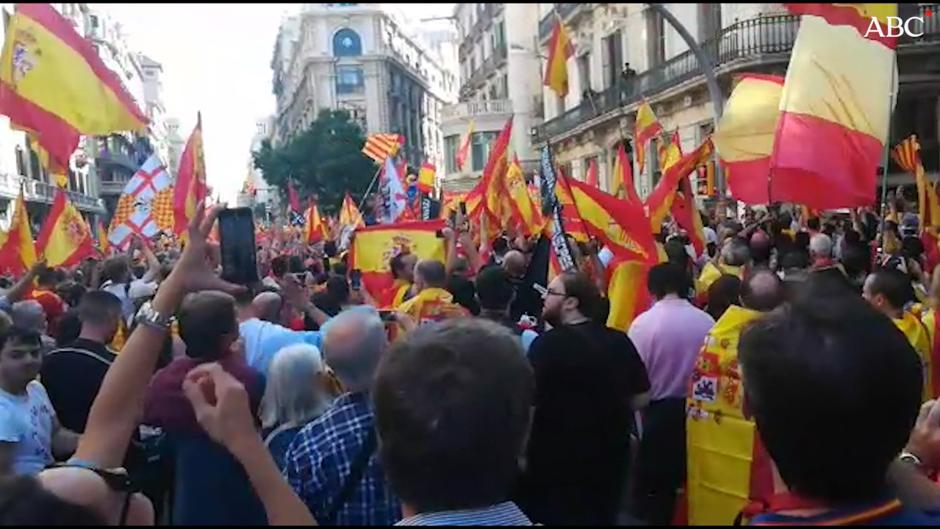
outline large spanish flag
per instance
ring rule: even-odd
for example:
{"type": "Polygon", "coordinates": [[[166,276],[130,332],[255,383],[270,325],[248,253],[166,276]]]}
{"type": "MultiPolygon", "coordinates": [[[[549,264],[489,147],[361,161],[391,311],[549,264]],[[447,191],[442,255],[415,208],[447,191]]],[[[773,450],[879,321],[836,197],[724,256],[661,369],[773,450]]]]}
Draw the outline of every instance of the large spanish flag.
{"type": "Polygon", "coordinates": [[[414,254],[420,259],[432,259],[444,262],[446,258],[445,241],[437,236],[437,232],[445,227],[445,221],[439,220],[380,225],[357,229],[350,256],[350,269],[357,269],[361,271],[363,284],[367,290],[382,307],[390,307],[393,300],[384,295],[395,292],[391,289],[394,282],[390,267],[390,260],[396,255],[404,252],[414,254]]]}
{"type": "Polygon", "coordinates": [[[149,122],[115,73],[106,67],[89,41],[77,34],[70,23],[49,4],[19,3],[6,29],[6,37],[0,61],[0,114],[8,116],[15,127],[28,131],[50,159],[50,167],[68,167],[69,159],[77,146],[81,135],[100,136],[119,131],[142,131],[149,122]]]}
{"type": "Polygon", "coordinates": [[[803,14],[800,28],[793,48],[780,103],[780,113],[771,162],[770,198],[774,201],[788,201],[819,209],[866,206],[873,204],[882,149],[887,140],[889,120],[892,111],[890,96],[897,82],[894,42],[874,34],[868,39],[864,35],[874,16],[883,21],[888,16],[896,16],[898,4],[786,4],[791,12],[803,14]]]}
{"type": "Polygon", "coordinates": [[[203,150],[203,142],[200,112],[197,116],[197,124],[188,140],[180,159],[180,163],[174,192],[173,203],[175,222],[174,232],[178,235],[184,233],[194,215],[198,204],[205,201],[207,194],[206,174],[203,150]]]}
{"type": "Polygon", "coordinates": [[[573,54],[574,50],[567,32],[560,18],[556,17],[555,26],[548,45],[548,55],[544,79],[544,84],[553,90],[559,98],[564,98],[569,92],[568,80],[567,61],[573,54]]]}
{"type": "Polygon", "coordinates": [[[681,179],[685,178],[698,167],[706,163],[713,152],[713,146],[710,138],[705,140],[702,144],[689,154],[684,155],[664,172],[663,176],[645,202],[652,230],[656,234],[660,233],[663,221],[672,208],[673,202],[681,179]]]}
{"type": "Polygon", "coordinates": [[[774,139],[780,114],[780,101],[784,83],[784,77],[762,74],[745,74],[740,77],[726,105],[717,130],[713,135],[713,141],[725,170],[727,186],[731,197],[749,204],[767,204],[770,173],[770,158],[773,151],[774,139]]]}
{"type": "Polygon", "coordinates": [[[37,258],[22,188],[16,200],[16,207],[9,231],[0,235],[1,240],[0,245],[0,273],[18,275],[23,274],[36,263],[37,258]]]}
{"type": "Polygon", "coordinates": [[[345,195],[341,208],[339,216],[339,223],[344,226],[364,227],[365,225],[362,215],[356,204],[348,192],[345,195]]]}
{"type": "Polygon", "coordinates": [[[96,255],[95,243],[89,225],[70,201],[64,191],[58,188],[51,209],[45,220],[37,239],[36,244],[40,254],[44,257],[49,267],[67,267],[77,264],[86,257],[96,255]]]}
{"type": "Polygon", "coordinates": [[[638,108],[635,120],[634,145],[638,170],[642,173],[645,163],[645,145],[652,139],[662,133],[663,129],[648,102],[644,99],[638,108]]]}

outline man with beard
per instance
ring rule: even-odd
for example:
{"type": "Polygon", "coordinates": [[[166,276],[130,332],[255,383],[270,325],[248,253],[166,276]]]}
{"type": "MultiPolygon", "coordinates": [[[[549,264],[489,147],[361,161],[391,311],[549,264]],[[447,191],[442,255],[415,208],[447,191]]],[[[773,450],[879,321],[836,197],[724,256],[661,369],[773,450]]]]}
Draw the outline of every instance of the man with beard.
{"type": "Polygon", "coordinates": [[[548,525],[612,525],[616,520],[628,471],[630,438],[634,412],[647,404],[650,385],[643,362],[627,335],[593,321],[588,315],[594,314],[601,299],[595,284],[583,273],[565,273],[553,279],[544,295],[543,317],[553,328],[532,342],[529,355],[536,377],[536,394],[534,418],[527,456],[527,466],[518,491],[517,502],[529,518],[548,525]]]}

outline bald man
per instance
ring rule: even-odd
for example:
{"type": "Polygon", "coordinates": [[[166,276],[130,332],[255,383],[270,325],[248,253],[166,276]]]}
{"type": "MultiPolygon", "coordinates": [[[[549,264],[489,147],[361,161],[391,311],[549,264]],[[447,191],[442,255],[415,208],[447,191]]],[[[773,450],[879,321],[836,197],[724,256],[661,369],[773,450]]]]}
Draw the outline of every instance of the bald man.
{"type": "Polygon", "coordinates": [[[282,323],[281,313],[284,305],[282,296],[278,293],[269,291],[258,294],[252,301],[252,309],[257,318],[263,321],[279,324],[282,323]]]}
{"type": "MultiPolygon", "coordinates": [[[[510,309],[510,319],[514,322],[518,322],[525,315],[538,319],[541,315],[543,302],[541,294],[533,288],[533,280],[528,273],[528,264],[526,255],[517,250],[511,250],[505,255],[502,266],[509,276],[509,281],[514,291],[514,297],[510,309]]],[[[541,241],[537,244],[547,245],[547,241],[541,241]]]]}
{"type": "Polygon", "coordinates": [[[398,307],[399,311],[408,315],[418,324],[435,322],[469,315],[467,311],[458,304],[454,303],[452,294],[446,290],[447,274],[444,263],[434,260],[420,260],[415,267],[414,274],[416,295],[398,307]]]}

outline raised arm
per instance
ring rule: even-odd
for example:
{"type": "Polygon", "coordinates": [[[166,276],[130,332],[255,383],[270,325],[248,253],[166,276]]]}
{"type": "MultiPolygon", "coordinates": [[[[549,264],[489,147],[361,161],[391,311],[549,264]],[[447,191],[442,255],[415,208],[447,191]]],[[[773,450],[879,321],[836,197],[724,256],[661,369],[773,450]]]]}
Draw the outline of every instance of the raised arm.
{"type": "Polygon", "coordinates": [[[43,260],[34,264],[7,293],[6,296],[8,303],[11,304],[21,300],[29,290],[32,285],[34,280],[41,270],[42,271],[46,266],[45,260],[43,260]]]}
{"type": "MultiPolygon", "coordinates": [[[[121,465],[132,434],[137,425],[146,391],[169,328],[158,324],[140,323],[130,336],[122,352],[107,372],[99,392],[91,408],[85,432],[80,441],[75,456],[79,460],[109,469],[121,465]]],[[[218,290],[235,293],[244,288],[223,281],[210,270],[205,261],[207,236],[221,208],[216,208],[207,213],[201,204],[189,228],[189,241],[173,271],[160,288],[151,306],[160,316],[172,317],[186,293],[204,290],[218,290]]]]}

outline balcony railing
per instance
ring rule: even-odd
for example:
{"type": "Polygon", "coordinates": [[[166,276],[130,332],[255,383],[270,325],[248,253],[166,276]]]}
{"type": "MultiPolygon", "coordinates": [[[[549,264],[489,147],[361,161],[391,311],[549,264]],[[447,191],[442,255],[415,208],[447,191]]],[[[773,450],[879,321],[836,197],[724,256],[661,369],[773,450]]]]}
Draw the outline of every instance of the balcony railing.
{"type": "Polygon", "coordinates": [[[509,114],[513,113],[512,100],[499,99],[497,100],[492,100],[470,101],[444,107],[442,114],[442,119],[465,118],[491,114],[509,114]]]}
{"type": "MultiPolygon", "coordinates": [[[[25,195],[26,200],[32,202],[39,201],[50,203],[54,200],[57,186],[45,182],[34,180],[26,180],[25,195]]],[[[101,200],[88,195],[68,190],[66,192],[70,201],[78,208],[85,210],[103,211],[103,205],[101,200]]],[[[7,174],[2,176],[9,178],[7,174]]]]}
{"type": "Polygon", "coordinates": [[[501,46],[494,49],[491,53],[475,71],[471,75],[467,82],[461,87],[460,92],[461,96],[466,96],[471,92],[473,88],[480,86],[489,76],[495,69],[505,61],[507,52],[506,47],[501,46]]]}

